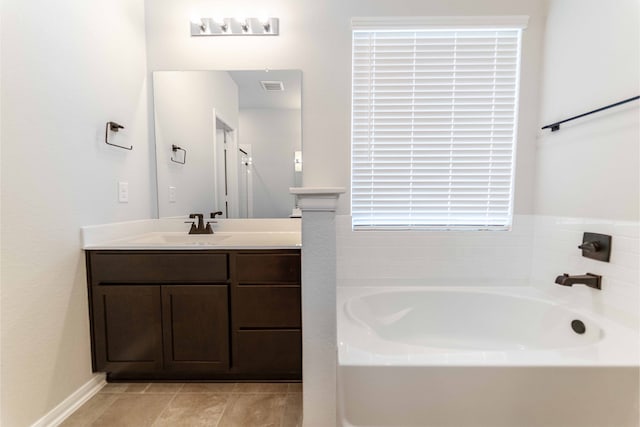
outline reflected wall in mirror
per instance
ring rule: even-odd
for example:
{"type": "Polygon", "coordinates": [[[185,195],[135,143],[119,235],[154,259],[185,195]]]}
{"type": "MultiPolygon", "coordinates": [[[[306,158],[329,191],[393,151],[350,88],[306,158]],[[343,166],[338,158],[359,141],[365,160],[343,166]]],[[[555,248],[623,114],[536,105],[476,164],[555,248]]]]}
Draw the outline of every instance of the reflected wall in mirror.
{"type": "Polygon", "coordinates": [[[289,187],[301,185],[301,70],[291,70],[243,71],[157,71],[153,73],[154,110],[158,203],[159,217],[177,217],[195,213],[223,212],[222,218],[282,218],[291,216],[295,205],[295,198],[289,194],[289,187]]]}

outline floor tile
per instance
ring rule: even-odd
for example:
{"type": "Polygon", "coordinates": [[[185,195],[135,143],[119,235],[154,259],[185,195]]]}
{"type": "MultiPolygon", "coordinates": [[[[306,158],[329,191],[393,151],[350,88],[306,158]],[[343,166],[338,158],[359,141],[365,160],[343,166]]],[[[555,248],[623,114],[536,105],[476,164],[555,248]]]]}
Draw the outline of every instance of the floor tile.
{"type": "Polygon", "coordinates": [[[286,393],[288,389],[288,383],[237,383],[235,389],[232,391],[235,393],[286,393]]]}
{"type": "Polygon", "coordinates": [[[151,426],[166,407],[173,397],[172,395],[154,394],[120,394],[117,398],[92,425],[95,427],[144,427],[151,426]]]}
{"type": "Polygon", "coordinates": [[[302,384],[296,383],[108,383],[101,391],[83,405],[61,425],[65,427],[95,426],[102,427],[116,427],[120,426],[141,427],[150,426],[159,427],[174,426],[197,427],[201,426],[226,427],[300,427],[302,419],[302,384]]]}
{"type": "Polygon", "coordinates": [[[182,394],[176,395],[152,426],[155,427],[216,427],[224,410],[230,395],[226,394],[217,394],[204,393],[200,394],[182,394]]]}
{"type": "Polygon", "coordinates": [[[102,394],[98,393],[86,402],[60,425],[63,427],[82,427],[91,425],[96,419],[102,415],[105,411],[119,396],[115,394],[102,394]]]}
{"type": "Polygon", "coordinates": [[[258,393],[254,394],[232,394],[224,413],[217,427],[280,427],[283,419],[285,403],[286,403],[286,394],[264,393],[258,393]]]}
{"type": "Polygon", "coordinates": [[[143,392],[146,394],[150,393],[169,394],[174,394],[178,392],[183,388],[184,384],[182,383],[151,383],[148,388],[143,392]]]}
{"type": "Polygon", "coordinates": [[[144,392],[149,385],[149,383],[107,383],[106,386],[101,389],[100,393],[140,393],[144,392]]]}
{"type": "Polygon", "coordinates": [[[302,393],[288,393],[286,399],[285,409],[283,419],[281,426],[284,427],[302,427],[302,393]]]}
{"type": "Polygon", "coordinates": [[[233,392],[236,383],[186,383],[180,391],[181,394],[186,393],[220,393],[233,392]]]}
{"type": "Polygon", "coordinates": [[[302,383],[289,383],[288,386],[288,390],[286,390],[290,393],[301,393],[302,391],[302,383]]]}

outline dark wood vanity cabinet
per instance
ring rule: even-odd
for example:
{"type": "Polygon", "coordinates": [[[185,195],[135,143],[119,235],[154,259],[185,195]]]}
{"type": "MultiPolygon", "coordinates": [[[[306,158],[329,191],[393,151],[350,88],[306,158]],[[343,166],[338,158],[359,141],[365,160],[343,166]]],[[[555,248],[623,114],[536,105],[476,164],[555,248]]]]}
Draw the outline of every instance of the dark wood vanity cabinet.
{"type": "Polygon", "coordinates": [[[96,251],[87,251],[87,267],[89,290],[93,367],[95,371],[106,372],[109,379],[120,380],[296,380],[301,379],[302,346],[301,341],[300,250],[218,251],[96,251]]]}

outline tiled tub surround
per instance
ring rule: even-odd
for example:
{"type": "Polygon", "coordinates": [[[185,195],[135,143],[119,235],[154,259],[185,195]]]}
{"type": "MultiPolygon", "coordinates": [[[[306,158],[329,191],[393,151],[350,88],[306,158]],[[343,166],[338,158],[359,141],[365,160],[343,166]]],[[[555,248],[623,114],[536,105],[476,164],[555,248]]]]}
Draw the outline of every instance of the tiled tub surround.
{"type": "Polygon", "coordinates": [[[350,215],[336,216],[337,250],[337,286],[388,286],[390,280],[399,286],[456,284],[466,286],[527,285],[530,271],[531,247],[533,218],[526,215],[515,215],[512,231],[466,231],[462,232],[446,231],[386,231],[380,232],[352,231],[350,215]]]}
{"type": "Polygon", "coordinates": [[[352,232],[349,215],[336,216],[337,242],[337,287],[364,286],[416,286],[533,286],[567,303],[592,310],[631,327],[640,329],[640,222],[534,215],[515,215],[512,231],[452,232],[437,231],[419,232],[352,232]],[[584,231],[612,235],[612,252],[609,264],[583,257],[577,246],[581,244],[584,231]],[[555,277],[564,273],[575,275],[587,272],[603,275],[602,290],[598,291],[579,285],[565,287],[554,284],[555,277]]]}

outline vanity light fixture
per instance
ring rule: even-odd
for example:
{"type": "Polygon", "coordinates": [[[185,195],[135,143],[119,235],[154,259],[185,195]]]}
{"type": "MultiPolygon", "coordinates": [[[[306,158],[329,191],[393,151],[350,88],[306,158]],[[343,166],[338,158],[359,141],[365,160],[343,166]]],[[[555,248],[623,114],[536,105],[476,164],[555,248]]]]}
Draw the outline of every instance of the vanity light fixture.
{"type": "Polygon", "coordinates": [[[206,18],[197,18],[192,20],[190,25],[192,37],[197,36],[273,36],[279,35],[279,18],[227,18],[220,19],[206,18]]]}

